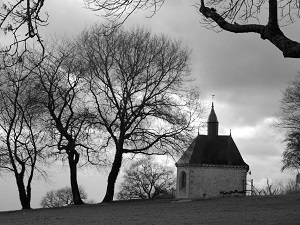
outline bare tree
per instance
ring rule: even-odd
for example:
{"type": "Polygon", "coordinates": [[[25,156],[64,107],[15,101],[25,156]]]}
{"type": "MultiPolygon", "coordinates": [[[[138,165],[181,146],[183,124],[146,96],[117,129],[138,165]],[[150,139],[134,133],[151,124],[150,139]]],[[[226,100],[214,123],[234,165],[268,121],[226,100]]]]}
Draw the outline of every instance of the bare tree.
{"type": "MultiPolygon", "coordinates": [[[[48,25],[48,13],[43,12],[44,4],[45,0],[17,0],[12,3],[12,1],[5,1],[1,2],[0,9],[0,29],[3,30],[5,34],[11,34],[13,39],[12,43],[5,48],[1,48],[1,53],[5,55],[4,59],[5,59],[9,56],[8,60],[16,59],[11,63],[15,63],[20,61],[27,50],[27,42],[31,39],[36,38],[36,40],[42,48],[42,51],[44,51],[44,46],[42,38],[39,32],[39,27],[48,25]],[[24,28],[28,31],[24,35],[23,32],[24,28]],[[20,44],[22,47],[23,51],[20,52],[20,44]],[[14,56],[19,55],[18,58],[14,56]]],[[[8,62],[5,60],[2,63],[6,64],[8,62]]]]}
{"type": "Polygon", "coordinates": [[[277,115],[279,121],[274,124],[283,134],[286,145],[285,149],[283,153],[283,161],[282,159],[283,165],[282,170],[286,169],[290,169],[299,171],[300,167],[300,75],[299,73],[295,80],[290,83],[283,93],[283,97],[282,97],[280,109],[277,115]]]}
{"type": "Polygon", "coordinates": [[[165,0],[110,0],[84,0],[85,3],[87,8],[92,10],[93,11],[97,11],[105,18],[111,22],[119,24],[121,24],[133,13],[138,10],[149,10],[150,12],[149,18],[150,17],[152,17],[161,7],[164,4],[165,0]]]}
{"type": "MultiPolygon", "coordinates": [[[[93,152],[91,146],[91,132],[90,125],[95,115],[90,113],[85,101],[85,94],[83,90],[83,77],[82,68],[79,62],[74,46],[65,42],[60,44],[57,42],[50,47],[44,60],[41,65],[34,70],[35,75],[39,78],[39,83],[37,87],[40,91],[38,99],[48,112],[49,118],[49,130],[52,134],[52,139],[57,147],[58,151],[52,154],[60,155],[64,158],[66,155],[70,171],[70,178],[74,204],[82,204],[83,202],[80,196],[80,192],[77,179],[77,168],[79,164],[80,155],[87,158],[85,162],[90,161],[91,152],[93,152]]],[[[98,163],[102,159],[99,157],[98,163]]],[[[98,155],[101,152],[97,151],[98,155]]]]}
{"type": "MultiPolygon", "coordinates": [[[[207,27],[211,29],[224,30],[235,33],[256,33],[260,35],[263,40],[268,40],[277,48],[282,52],[284,57],[295,58],[300,58],[300,43],[287,37],[280,28],[279,22],[283,25],[287,25],[296,21],[300,14],[300,6],[298,0],[281,0],[277,1],[269,0],[265,1],[241,0],[227,0],[223,1],[213,0],[201,0],[200,3],[196,3],[195,6],[202,16],[201,22],[207,27]],[[265,8],[268,8],[268,22],[264,26],[261,22],[265,15],[265,8]]],[[[84,0],[89,8],[95,11],[101,11],[100,14],[106,18],[114,21],[119,20],[123,22],[134,12],[140,10],[150,10],[153,16],[157,12],[164,2],[164,0],[144,0],[140,1],[132,0],[124,0],[120,1],[114,0],[84,0]]]]}
{"type": "Polygon", "coordinates": [[[197,90],[192,93],[187,91],[188,86],[187,81],[189,74],[189,53],[186,48],[182,47],[180,42],[172,41],[164,36],[154,36],[148,31],[138,28],[131,31],[115,30],[109,35],[105,35],[107,30],[99,25],[84,33],[80,41],[82,57],[85,61],[88,72],[87,80],[90,86],[90,91],[97,119],[95,125],[103,127],[108,132],[107,146],[113,145],[115,149],[115,155],[111,170],[109,174],[107,189],[103,202],[111,202],[113,199],[115,184],[122,162],[123,153],[139,154],[154,154],[161,155],[168,154],[172,155],[177,154],[184,149],[183,145],[187,144],[186,140],[190,138],[190,133],[193,129],[192,123],[201,113],[201,105],[198,100],[197,90]]]}
{"type": "Polygon", "coordinates": [[[270,181],[267,177],[266,181],[266,185],[257,189],[255,186],[253,195],[274,195],[293,194],[297,194],[300,192],[300,188],[296,181],[294,180],[278,181],[270,181]]]}
{"type": "Polygon", "coordinates": [[[46,153],[43,153],[47,147],[47,133],[45,130],[44,124],[41,119],[43,112],[35,100],[35,96],[39,94],[34,87],[36,81],[30,77],[31,71],[25,68],[24,62],[1,71],[0,96],[0,124],[1,132],[0,139],[1,143],[0,152],[0,168],[13,173],[15,177],[22,209],[30,209],[31,193],[31,184],[35,173],[40,172],[43,176],[46,173],[37,164],[44,162],[46,153]]]}
{"type": "Polygon", "coordinates": [[[284,140],[286,143],[286,147],[283,153],[282,158],[283,167],[282,165],[282,171],[286,169],[297,170],[299,174],[300,164],[300,135],[299,131],[296,131],[292,132],[291,130],[291,132],[287,134],[287,136],[284,140]]]}
{"type": "MultiPolygon", "coordinates": [[[[45,0],[17,0],[13,2],[7,1],[1,2],[0,9],[0,29],[4,31],[5,34],[10,33],[12,34],[14,41],[3,51],[7,53],[13,48],[15,53],[21,43],[27,44],[26,43],[29,39],[36,38],[37,42],[44,48],[43,40],[39,32],[40,26],[48,26],[48,13],[44,11],[45,7],[45,0]],[[26,35],[22,34],[22,30],[26,30],[26,35]]],[[[153,9],[151,16],[161,7],[165,0],[129,0],[121,1],[113,0],[109,1],[107,0],[103,1],[95,0],[83,0],[88,8],[94,11],[99,11],[103,17],[115,22],[120,18],[124,21],[135,11],[139,9],[145,10],[148,9],[153,9]]]]}
{"type": "MultiPolygon", "coordinates": [[[[74,204],[72,190],[70,187],[66,187],[57,190],[53,190],[46,193],[46,194],[42,199],[40,204],[42,208],[45,208],[60,207],[69,205],[74,204]]],[[[82,199],[87,199],[87,195],[83,188],[84,187],[79,186],[79,190],[81,198],[82,199]]]]}
{"type": "Polygon", "coordinates": [[[125,172],[124,179],[121,185],[121,190],[117,195],[117,199],[121,200],[138,199],[150,199],[168,197],[174,197],[175,185],[175,178],[173,169],[163,165],[156,162],[150,157],[145,157],[132,163],[129,168],[125,172]]]}
{"type": "Polygon", "coordinates": [[[267,177],[266,182],[266,186],[259,188],[254,187],[254,190],[253,195],[279,195],[284,194],[284,189],[283,185],[279,182],[271,182],[267,177]]]}
{"type": "MultiPolygon", "coordinates": [[[[299,18],[300,12],[300,3],[296,0],[281,0],[277,1],[271,0],[256,1],[250,0],[227,0],[223,1],[213,0],[200,0],[200,3],[195,3],[194,5],[203,17],[201,21],[206,27],[214,29],[217,28],[235,33],[255,33],[260,35],[263,40],[268,40],[277,48],[282,52],[284,57],[295,58],[300,58],[300,43],[291,39],[286,36],[279,25],[287,25],[294,22],[299,18]],[[267,9],[268,21],[264,26],[261,22],[265,15],[265,7],[267,9]]],[[[29,38],[36,37],[39,43],[43,46],[41,37],[38,32],[38,27],[47,24],[48,16],[46,13],[44,19],[41,18],[41,12],[44,7],[44,0],[19,0],[13,3],[2,4],[0,16],[0,27],[6,32],[12,32],[15,38],[14,44],[9,47],[8,50],[13,46],[25,41],[29,38]],[[28,31],[24,38],[20,39],[16,32],[26,25],[28,31]]],[[[87,8],[99,12],[101,16],[111,21],[117,22],[117,24],[121,24],[133,13],[139,10],[149,10],[150,14],[149,17],[154,16],[166,0],[83,0],[87,8]]]]}

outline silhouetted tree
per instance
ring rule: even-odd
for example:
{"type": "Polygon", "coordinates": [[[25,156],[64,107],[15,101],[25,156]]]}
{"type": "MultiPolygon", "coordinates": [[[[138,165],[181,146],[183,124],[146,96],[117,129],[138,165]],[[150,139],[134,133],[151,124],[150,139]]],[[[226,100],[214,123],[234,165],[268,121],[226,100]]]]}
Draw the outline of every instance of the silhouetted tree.
{"type": "Polygon", "coordinates": [[[300,165],[300,135],[299,131],[295,131],[297,132],[292,132],[288,134],[284,141],[286,142],[286,147],[284,153],[283,151],[282,161],[283,163],[282,170],[288,169],[297,170],[299,173],[300,165]]]}
{"type": "MultiPolygon", "coordinates": [[[[284,0],[276,1],[270,0],[264,1],[242,0],[226,0],[222,1],[214,0],[202,0],[194,5],[203,17],[201,22],[211,29],[219,28],[234,33],[255,33],[260,35],[263,40],[268,40],[283,53],[283,57],[300,58],[300,43],[287,37],[279,26],[279,22],[285,25],[295,22],[300,14],[300,8],[298,0],[284,0]],[[267,14],[268,18],[267,22],[264,26],[261,21],[267,14]],[[268,11],[265,13],[265,7],[268,11]]],[[[15,38],[13,46],[17,45],[21,42],[25,41],[29,38],[36,37],[39,43],[43,46],[42,40],[38,30],[39,26],[43,26],[47,25],[48,15],[40,15],[44,6],[44,0],[19,0],[13,3],[2,4],[0,19],[0,28],[7,32],[12,32],[15,38]],[[28,29],[25,36],[20,39],[20,37],[17,32],[24,26],[28,29]]],[[[149,17],[154,16],[166,0],[82,0],[86,3],[86,7],[94,11],[98,11],[100,15],[107,19],[118,23],[122,23],[133,13],[139,10],[149,10],[150,14],[149,17]]]]}
{"type": "Polygon", "coordinates": [[[77,59],[78,55],[74,46],[66,42],[61,43],[57,42],[49,47],[47,47],[47,52],[43,61],[34,71],[35,76],[39,78],[39,83],[36,87],[40,92],[37,98],[47,111],[49,116],[48,125],[52,139],[57,147],[58,151],[52,154],[60,155],[64,158],[66,155],[70,171],[70,178],[74,204],[81,204],[83,203],[80,197],[80,192],[77,180],[77,168],[81,154],[87,158],[85,162],[89,161],[91,152],[90,137],[91,133],[90,126],[91,120],[95,117],[90,113],[86,103],[85,94],[83,88],[83,71],[81,66],[77,59]]]}
{"type": "Polygon", "coordinates": [[[174,197],[175,187],[175,178],[173,169],[163,165],[156,162],[150,157],[146,157],[133,162],[130,166],[125,172],[123,179],[125,180],[121,184],[121,190],[117,195],[117,199],[121,200],[138,199],[143,199],[166,198],[170,198],[174,197]]]}
{"type": "Polygon", "coordinates": [[[18,189],[20,201],[23,209],[30,209],[31,193],[31,184],[35,174],[39,171],[41,175],[45,175],[44,171],[38,166],[38,162],[43,163],[46,155],[45,151],[47,147],[47,142],[48,138],[45,129],[45,125],[42,119],[44,113],[38,102],[35,101],[35,96],[39,94],[35,88],[36,80],[32,79],[30,75],[32,71],[26,68],[23,62],[0,71],[0,146],[0,169],[13,173],[15,178],[18,189]]]}
{"type": "MultiPolygon", "coordinates": [[[[21,43],[25,43],[30,39],[35,38],[40,45],[44,49],[43,40],[39,31],[40,26],[47,26],[49,16],[45,9],[45,0],[17,0],[13,2],[11,1],[0,2],[0,28],[5,34],[10,33],[13,37],[13,42],[3,51],[7,53],[13,48],[15,53],[21,43]],[[25,29],[25,34],[22,33],[25,29]]],[[[114,21],[121,17],[120,15],[127,14],[126,18],[137,9],[144,9],[153,8],[157,10],[165,0],[160,0],[126,1],[118,1],[114,0],[110,1],[87,0],[83,0],[86,4],[87,8],[103,12],[104,17],[111,20],[110,17],[114,17],[114,21]],[[128,8],[131,11],[128,13],[128,8]]]]}
{"type": "MultiPolygon", "coordinates": [[[[40,204],[42,208],[60,207],[68,205],[74,204],[72,190],[70,187],[67,187],[56,190],[53,190],[46,193],[46,194],[42,199],[40,204]]],[[[79,187],[79,192],[82,200],[83,199],[87,199],[87,195],[83,188],[80,185],[79,187]]]]}
{"type": "Polygon", "coordinates": [[[15,1],[4,1],[0,3],[0,30],[7,34],[12,35],[11,42],[9,45],[0,49],[0,53],[4,56],[0,68],[5,67],[8,63],[12,64],[17,63],[23,60],[24,55],[27,50],[27,41],[34,38],[40,44],[38,45],[42,47],[42,51],[44,51],[44,46],[42,38],[39,32],[39,27],[48,25],[48,14],[43,11],[44,5],[44,0],[17,0],[15,1]],[[27,31],[24,34],[24,30],[27,31]]]}
{"type": "Polygon", "coordinates": [[[144,10],[149,10],[150,14],[148,17],[152,17],[161,7],[164,4],[165,0],[109,0],[83,0],[86,4],[87,8],[91,9],[92,11],[96,11],[100,13],[103,17],[112,22],[116,24],[122,24],[130,15],[136,11],[141,10],[146,11],[144,10]]]}
{"type": "Polygon", "coordinates": [[[278,114],[279,121],[274,125],[277,127],[283,132],[284,138],[284,142],[287,144],[283,153],[283,161],[282,159],[283,165],[282,170],[287,169],[293,169],[300,170],[300,75],[299,73],[295,80],[290,83],[283,93],[283,96],[281,102],[280,110],[278,114]]]}
{"type": "Polygon", "coordinates": [[[107,146],[113,145],[115,149],[115,155],[111,170],[109,174],[106,194],[103,201],[112,202],[114,193],[115,183],[121,166],[124,153],[139,154],[175,155],[181,152],[190,136],[189,132],[193,130],[192,123],[195,118],[199,118],[201,105],[198,101],[199,97],[195,89],[192,95],[188,90],[187,80],[189,75],[189,52],[177,41],[172,41],[165,36],[154,36],[148,31],[138,28],[131,31],[125,31],[118,29],[107,35],[107,29],[100,26],[95,27],[83,33],[79,42],[82,61],[86,63],[85,67],[88,71],[86,79],[90,85],[91,99],[94,105],[94,113],[98,115],[94,126],[104,127],[108,134],[107,146]]]}
{"type": "MultiPolygon", "coordinates": [[[[281,22],[283,26],[292,23],[300,16],[300,6],[298,0],[285,0],[275,1],[271,0],[263,1],[241,0],[227,0],[223,1],[213,0],[201,0],[200,3],[196,3],[195,6],[203,17],[201,22],[209,28],[213,29],[217,28],[235,33],[256,33],[260,35],[263,40],[267,40],[269,41],[282,52],[284,57],[296,58],[300,58],[300,43],[290,39],[283,33],[278,23],[281,22]],[[263,25],[261,21],[267,13],[268,17],[267,24],[263,25]],[[268,9],[266,14],[264,8],[268,9]],[[252,23],[253,21],[257,23],[252,23]]],[[[164,3],[164,0],[124,0],[120,1],[114,0],[84,0],[92,10],[97,11],[106,18],[114,21],[119,20],[124,21],[134,12],[140,10],[149,10],[154,15],[164,3]]]]}

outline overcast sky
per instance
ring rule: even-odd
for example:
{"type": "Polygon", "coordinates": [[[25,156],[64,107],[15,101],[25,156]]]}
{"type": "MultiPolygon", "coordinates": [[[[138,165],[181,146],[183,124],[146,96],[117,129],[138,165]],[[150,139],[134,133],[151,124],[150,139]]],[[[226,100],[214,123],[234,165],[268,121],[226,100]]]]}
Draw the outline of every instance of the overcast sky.
{"type": "MultiPolygon", "coordinates": [[[[250,167],[252,174],[247,179],[254,179],[254,184],[258,186],[265,184],[265,179],[269,178],[273,181],[295,178],[295,174],[289,171],[281,172],[281,157],[284,147],[274,130],[269,125],[278,110],[282,92],[290,81],[294,79],[299,69],[299,59],[284,59],[281,52],[268,42],[261,39],[259,35],[251,34],[235,34],[226,32],[216,33],[201,26],[200,22],[200,16],[192,5],[196,1],[190,0],[169,0],[153,18],[145,18],[150,13],[140,12],[135,14],[124,24],[127,29],[135,25],[140,25],[150,29],[157,34],[164,33],[175,39],[181,39],[192,51],[192,60],[191,64],[192,74],[196,77],[200,87],[203,99],[210,109],[211,95],[215,95],[214,104],[219,123],[219,133],[225,135],[232,131],[232,136],[245,161],[250,167]]],[[[97,22],[104,22],[95,13],[85,9],[82,0],[53,0],[45,2],[45,9],[50,13],[49,26],[43,29],[43,35],[76,35],[83,29],[97,22]]],[[[100,202],[105,194],[107,174],[102,172],[87,170],[79,173],[78,181],[85,189],[90,199],[100,202]]],[[[34,180],[32,199],[32,207],[37,208],[42,197],[47,191],[60,188],[69,185],[69,177],[68,168],[63,169],[59,166],[50,178],[52,183],[46,183],[41,180],[34,180]]],[[[0,210],[20,209],[16,185],[13,179],[6,175],[6,179],[0,178],[0,210]]],[[[300,40],[298,22],[282,29],[288,37],[300,40]]]]}

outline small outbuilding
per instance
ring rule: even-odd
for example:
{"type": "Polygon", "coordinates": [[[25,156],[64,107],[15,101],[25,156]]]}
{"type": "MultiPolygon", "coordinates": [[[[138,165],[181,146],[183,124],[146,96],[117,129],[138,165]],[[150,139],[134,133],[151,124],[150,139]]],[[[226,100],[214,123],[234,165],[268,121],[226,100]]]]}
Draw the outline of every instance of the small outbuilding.
{"type": "Polygon", "coordinates": [[[246,190],[247,174],[249,167],[244,161],[231,135],[218,135],[218,129],[219,123],[212,103],[211,111],[208,120],[207,135],[198,135],[184,153],[180,159],[176,162],[177,172],[176,197],[179,198],[195,198],[210,197],[222,195],[229,193],[234,193],[245,194],[246,190]]]}

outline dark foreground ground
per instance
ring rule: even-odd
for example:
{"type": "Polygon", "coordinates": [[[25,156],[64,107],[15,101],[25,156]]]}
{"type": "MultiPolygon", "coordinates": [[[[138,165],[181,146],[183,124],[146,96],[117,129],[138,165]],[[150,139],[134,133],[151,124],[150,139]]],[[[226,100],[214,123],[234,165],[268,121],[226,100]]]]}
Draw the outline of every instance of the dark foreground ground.
{"type": "Polygon", "coordinates": [[[69,206],[61,208],[41,209],[0,212],[0,225],[13,224],[29,225],[58,224],[121,224],[156,224],[154,225],[165,224],[169,225],[178,224],[231,224],[235,225],[244,224],[300,224],[300,195],[298,195],[239,197],[224,197],[211,199],[187,201],[158,200],[150,201],[115,202],[111,204],[101,204],[77,206],[69,206]]]}

